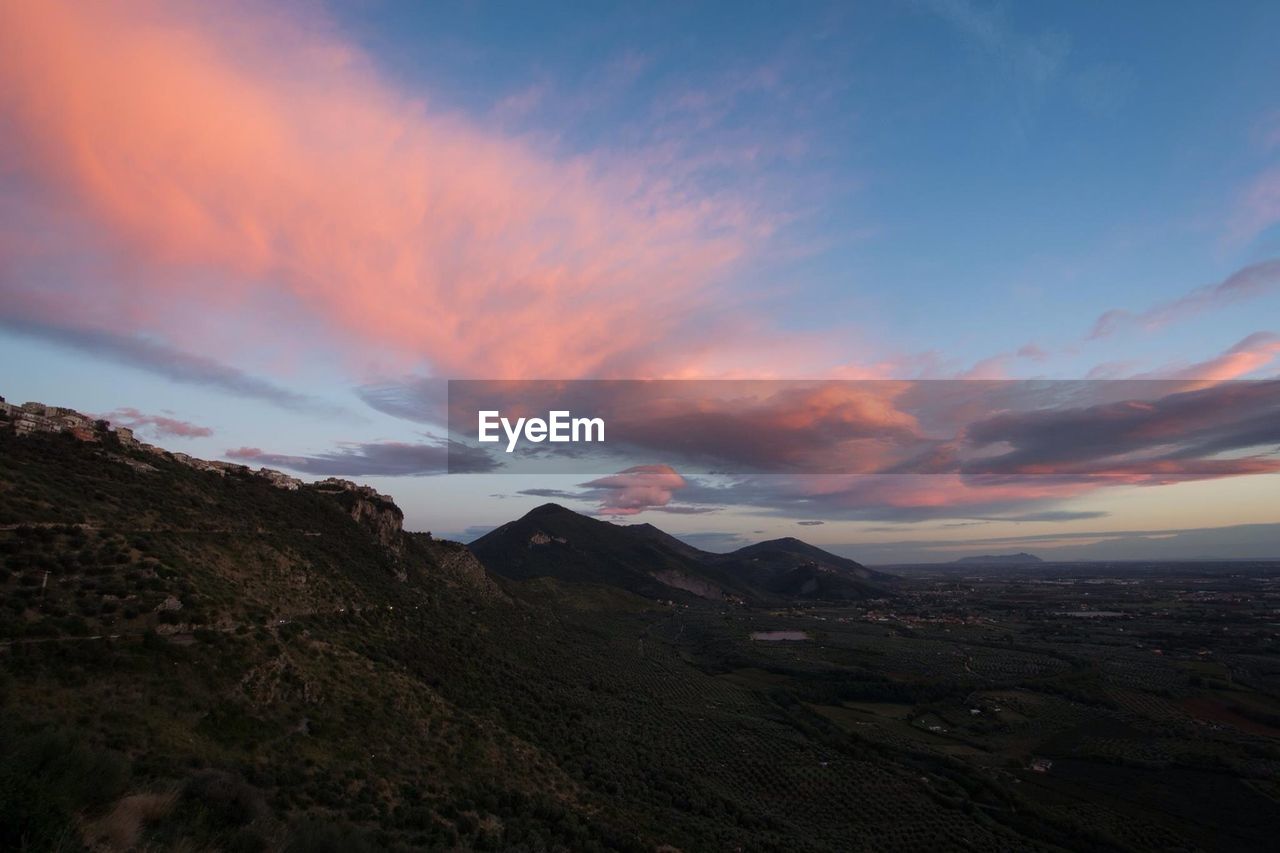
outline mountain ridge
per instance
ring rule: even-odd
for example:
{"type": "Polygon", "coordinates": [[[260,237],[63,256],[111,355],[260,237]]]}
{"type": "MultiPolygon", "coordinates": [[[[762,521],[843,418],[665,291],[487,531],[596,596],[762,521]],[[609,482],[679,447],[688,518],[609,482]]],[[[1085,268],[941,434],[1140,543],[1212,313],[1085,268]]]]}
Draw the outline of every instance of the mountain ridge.
{"type": "Polygon", "coordinates": [[[1026,552],[1019,552],[1011,554],[989,555],[975,555],[963,557],[952,561],[952,564],[989,565],[1036,564],[1045,562],[1040,557],[1026,552]]]}
{"type": "Polygon", "coordinates": [[[547,576],[563,581],[614,586],[654,599],[689,594],[698,598],[739,603],[777,604],[790,599],[862,599],[889,596],[893,577],[791,537],[756,543],[725,554],[704,551],[686,543],[649,523],[621,525],[583,515],[560,505],[547,502],[469,543],[473,552],[489,572],[518,581],[547,576]]]}

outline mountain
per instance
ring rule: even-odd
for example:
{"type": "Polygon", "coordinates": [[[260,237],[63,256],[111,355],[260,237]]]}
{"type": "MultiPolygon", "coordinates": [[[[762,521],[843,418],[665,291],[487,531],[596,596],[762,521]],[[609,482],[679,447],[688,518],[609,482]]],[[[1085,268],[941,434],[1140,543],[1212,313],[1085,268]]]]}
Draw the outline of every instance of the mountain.
{"type": "Polygon", "coordinates": [[[879,597],[884,595],[895,579],[890,575],[870,569],[850,559],[833,554],[796,538],[789,537],[753,544],[728,554],[711,556],[712,563],[756,588],[784,598],[834,599],[841,600],[879,597]]]}
{"type": "Polygon", "coordinates": [[[649,524],[619,525],[582,515],[557,504],[545,504],[473,541],[469,547],[491,573],[520,581],[543,576],[563,581],[614,586],[650,598],[687,597],[768,603],[794,599],[858,599],[885,596],[893,578],[793,538],[754,544],[728,554],[715,554],[698,549],[649,524]]]}
{"type": "Polygon", "coordinates": [[[1044,562],[1039,557],[1025,552],[1000,555],[979,555],[963,557],[953,561],[954,564],[987,565],[1037,564],[1044,562]]]}
{"type": "Polygon", "coordinates": [[[715,600],[745,596],[749,591],[740,582],[709,567],[704,554],[649,525],[621,526],[585,516],[550,502],[534,509],[521,518],[499,527],[469,544],[471,550],[492,573],[518,581],[547,576],[563,581],[614,586],[650,598],[663,598],[684,593],[715,600]]]}

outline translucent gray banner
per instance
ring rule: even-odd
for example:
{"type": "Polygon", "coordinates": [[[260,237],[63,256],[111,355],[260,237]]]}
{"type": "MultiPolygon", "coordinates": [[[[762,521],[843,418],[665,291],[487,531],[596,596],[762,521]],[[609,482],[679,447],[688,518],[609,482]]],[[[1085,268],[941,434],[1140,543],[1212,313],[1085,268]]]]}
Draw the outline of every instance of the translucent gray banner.
{"type": "Polygon", "coordinates": [[[448,384],[449,473],[603,474],[643,465],[669,465],[686,474],[925,474],[993,478],[1034,476],[1157,482],[1280,470],[1280,380],[1199,381],[1195,380],[451,380],[448,384]]]}

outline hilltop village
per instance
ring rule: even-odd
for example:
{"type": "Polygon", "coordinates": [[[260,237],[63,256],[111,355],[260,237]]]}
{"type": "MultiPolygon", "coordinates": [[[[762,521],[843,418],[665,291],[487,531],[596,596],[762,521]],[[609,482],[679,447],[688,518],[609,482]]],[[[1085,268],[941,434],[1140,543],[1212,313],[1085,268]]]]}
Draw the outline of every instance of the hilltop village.
{"type": "MultiPolygon", "coordinates": [[[[9,403],[0,395],[0,429],[7,429],[20,436],[42,433],[64,433],[82,442],[100,444],[138,451],[223,476],[229,474],[257,476],[282,489],[295,491],[304,483],[301,479],[264,467],[255,470],[246,465],[216,460],[204,460],[179,452],[169,451],[138,439],[131,428],[114,426],[107,420],[90,416],[73,409],[36,402],[27,402],[20,405],[9,403]]],[[[365,486],[336,478],[329,478],[316,485],[322,488],[339,489],[364,493],[368,497],[390,503],[390,499],[365,486]]],[[[144,462],[132,457],[119,456],[119,461],[144,470],[150,467],[144,462]]]]}

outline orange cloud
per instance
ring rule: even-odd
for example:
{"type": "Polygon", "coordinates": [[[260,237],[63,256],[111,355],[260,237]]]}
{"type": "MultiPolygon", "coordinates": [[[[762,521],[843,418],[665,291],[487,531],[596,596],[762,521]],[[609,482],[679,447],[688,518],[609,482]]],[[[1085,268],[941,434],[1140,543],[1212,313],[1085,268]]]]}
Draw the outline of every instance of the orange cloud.
{"type": "Polygon", "coordinates": [[[673,370],[719,338],[706,324],[715,285],[771,228],[737,200],[699,196],[646,175],[643,166],[550,156],[519,140],[409,97],[379,76],[366,57],[313,18],[247,4],[16,2],[0,4],[0,164],[23,187],[21,207],[0,210],[0,290],[8,303],[33,314],[80,311],[77,321],[116,332],[145,332],[170,338],[215,337],[219,318],[281,338],[304,323],[406,365],[428,364],[439,374],[511,377],[602,375],[673,370]],[[35,249],[13,236],[16,221],[34,216],[61,238],[35,249]],[[28,275],[51,263],[68,273],[53,281],[28,275]],[[88,257],[66,259],[71,244],[88,257]]]}

